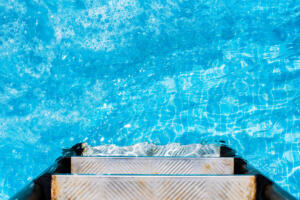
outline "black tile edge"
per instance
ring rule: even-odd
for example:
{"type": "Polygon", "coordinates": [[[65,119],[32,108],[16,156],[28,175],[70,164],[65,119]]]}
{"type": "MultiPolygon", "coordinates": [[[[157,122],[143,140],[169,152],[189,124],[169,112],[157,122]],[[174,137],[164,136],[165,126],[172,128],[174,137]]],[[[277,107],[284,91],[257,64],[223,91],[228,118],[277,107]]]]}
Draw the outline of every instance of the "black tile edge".
{"type": "Polygon", "coordinates": [[[53,174],[60,173],[70,173],[71,171],[71,156],[81,156],[85,149],[85,143],[78,143],[68,149],[63,149],[63,152],[61,157],[57,158],[55,163],[52,165],[43,173],[41,175],[26,186],[20,191],[12,197],[11,196],[10,200],[51,200],[51,177],[53,174]]]}
{"type": "Polygon", "coordinates": [[[296,198],[295,198],[281,188],[270,180],[264,176],[260,174],[257,174],[256,177],[256,200],[296,200],[296,198]]]}

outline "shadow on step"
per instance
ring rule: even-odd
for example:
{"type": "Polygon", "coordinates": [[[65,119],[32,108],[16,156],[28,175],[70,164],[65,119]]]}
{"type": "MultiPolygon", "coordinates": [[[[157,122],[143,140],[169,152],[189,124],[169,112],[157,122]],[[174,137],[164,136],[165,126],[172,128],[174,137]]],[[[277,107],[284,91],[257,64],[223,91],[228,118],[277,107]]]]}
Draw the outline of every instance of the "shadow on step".
{"type": "MultiPolygon", "coordinates": [[[[19,199],[17,200],[51,200],[51,175],[59,173],[62,174],[71,172],[71,156],[81,156],[83,152],[85,147],[84,143],[79,143],[68,149],[63,149],[63,156],[58,158],[55,163],[45,171],[45,172],[13,197],[12,196],[11,200],[19,199]]],[[[236,157],[235,151],[227,146],[223,144],[220,149],[220,157],[234,157],[234,174],[238,175],[241,174],[252,174],[256,175],[256,200],[292,200],[296,198],[294,198],[275,184],[270,180],[261,174],[260,172],[248,165],[246,161],[240,158],[236,157]]]]}

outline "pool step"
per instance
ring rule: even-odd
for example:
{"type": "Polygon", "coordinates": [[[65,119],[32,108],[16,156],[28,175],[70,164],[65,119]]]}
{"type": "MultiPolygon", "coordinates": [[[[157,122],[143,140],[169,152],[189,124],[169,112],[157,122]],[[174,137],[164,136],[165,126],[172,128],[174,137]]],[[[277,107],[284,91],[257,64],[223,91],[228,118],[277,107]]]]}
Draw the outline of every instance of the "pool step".
{"type": "Polygon", "coordinates": [[[176,199],[180,200],[184,199],[191,200],[255,200],[256,186],[255,176],[236,176],[232,175],[214,176],[193,175],[187,176],[183,176],[143,175],[52,175],[52,188],[51,192],[52,200],[63,200],[67,199],[72,200],[154,200],[171,200],[176,199]]]}
{"type": "Polygon", "coordinates": [[[72,200],[136,200],[182,200],[251,200],[255,199],[256,193],[256,177],[253,175],[233,175],[235,171],[235,158],[229,157],[222,157],[222,151],[220,146],[210,145],[172,145],[158,146],[145,143],[140,145],[125,147],[105,146],[91,147],[87,145],[84,146],[81,156],[70,157],[66,163],[70,164],[70,170],[71,174],[56,174],[51,176],[51,200],[63,200],[67,199],[72,200]]]}
{"type": "Polygon", "coordinates": [[[78,174],[234,174],[234,158],[196,158],[174,157],[71,157],[71,173],[78,174]]]}
{"type": "Polygon", "coordinates": [[[111,144],[109,145],[91,146],[85,143],[80,143],[80,147],[82,150],[82,156],[155,156],[172,157],[176,156],[203,157],[221,157],[222,151],[222,146],[218,145],[210,144],[196,144],[182,145],[178,143],[174,143],[163,145],[157,145],[149,143],[141,143],[129,146],[118,146],[111,144]]]}
{"type": "Polygon", "coordinates": [[[175,144],[163,146],[158,146],[145,143],[124,147],[118,147],[114,145],[105,145],[96,147],[92,147],[84,143],[79,143],[68,149],[64,149],[64,157],[59,158],[57,162],[31,184],[26,188],[12,198],[13,199],[44,200],[144,200],[152,199],[155,200],[195,200],[237,200],[270,199],[295,199],[267,178],[252,168],[249,169],[247,164],[244,160],[237,158],[234,159],[226,157],[235,157],[235,152],[230,148],[226,146],[204,145],[181,145],[175,144]],[[179,159],[191,159],[187,165],[185,161],[180,162],[172,160],[175,156],[184,156],[179,159]],[[96,158],[91,156],[130,156],[147,156],[146,158],[142,157],[132,157],[128,158],[118,157],[106,157],[96,158]],[[158,159],[171,159],[168,161],[150,160],[158,158],[152,156],[163,156],[158,159]],[[161,169],[162,166],[168,166],[167,169],[161,169]],[[229,175],[229,171],[233,173],[232,166],[234,169],[234,173],[229,175]],[[137,161],[140,166],[134,166],[137,161]],[[181,170],[187,167],[191,170],[181,170]],[[72,157],[76,155],[85,157],[72,157]],[[160,164],[155,164],[156,161],[162,163],[160,164]],[[231,164],[225,164],[228,160],[231,164]],[[190,157],[199,158],[194,160],[190,157]],[[214,165],[220,165],[216,168],[214,165]],[[211,171],[205,171],[209,168],[211,171]],[[256,175],[250,175],[251,172],[256,175]],[[124,173],[134,172],[130,174],[124,173]],[[156,168],[155,170],[150,167],[156,168]]]}

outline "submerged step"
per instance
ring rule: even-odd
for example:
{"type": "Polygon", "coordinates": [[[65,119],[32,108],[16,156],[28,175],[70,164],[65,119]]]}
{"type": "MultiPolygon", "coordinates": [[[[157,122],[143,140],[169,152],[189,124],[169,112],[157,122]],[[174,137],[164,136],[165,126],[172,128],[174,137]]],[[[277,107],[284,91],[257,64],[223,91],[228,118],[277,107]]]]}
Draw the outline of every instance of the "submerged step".
{"type": "Polygon", "coordinates": [[[129,146],[117,146],[113,144],[104,145],[96,146],[91,146],[85,143],[83,145],[83,150],[82,155],[85,156],[162,156],[166,157],[171,156],[180,156],[203,157],[220,157],[221,151],[221,146],[212,144],[194,144],[182,145],[178,143],[174,143],[163,145],[157,145],[144,142],[146,143],[141,143],[129,146]]]}
{"type": "Polygon", "coordinates": [[[71,173],[78,174],[234,174],[234,158],[195,158],[173,157],[71,157],[71,173]]]}
{"type": "Polygon", "coordinates": [[[175,199],[202,200],[252,200],[255,198],[256,186],[255,176],[167,176],[153,175],[151,176],[133,175],[66,175],[53,175],[52,177],[51,200],[73,200],[77,199],[102,200],[171,200],[175,199]]]}

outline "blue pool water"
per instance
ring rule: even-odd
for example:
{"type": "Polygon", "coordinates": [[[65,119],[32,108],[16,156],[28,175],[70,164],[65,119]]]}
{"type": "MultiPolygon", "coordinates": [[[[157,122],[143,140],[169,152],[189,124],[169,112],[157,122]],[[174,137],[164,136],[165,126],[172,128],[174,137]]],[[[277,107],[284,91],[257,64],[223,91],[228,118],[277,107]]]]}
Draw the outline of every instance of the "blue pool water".
{"type": "Polygon", "coordinates": [[[185,144],[223,140],[264,174],[300,200],[300,61],[300,0],[118,0],[0,0],[0,176],[0,199],[7,199],[45,170],[61,153],[61,149],[83,141],[93,145],[109,144],[128,145],[144,142],[151,142],[157,144],[177,143],[185,144]]]}

